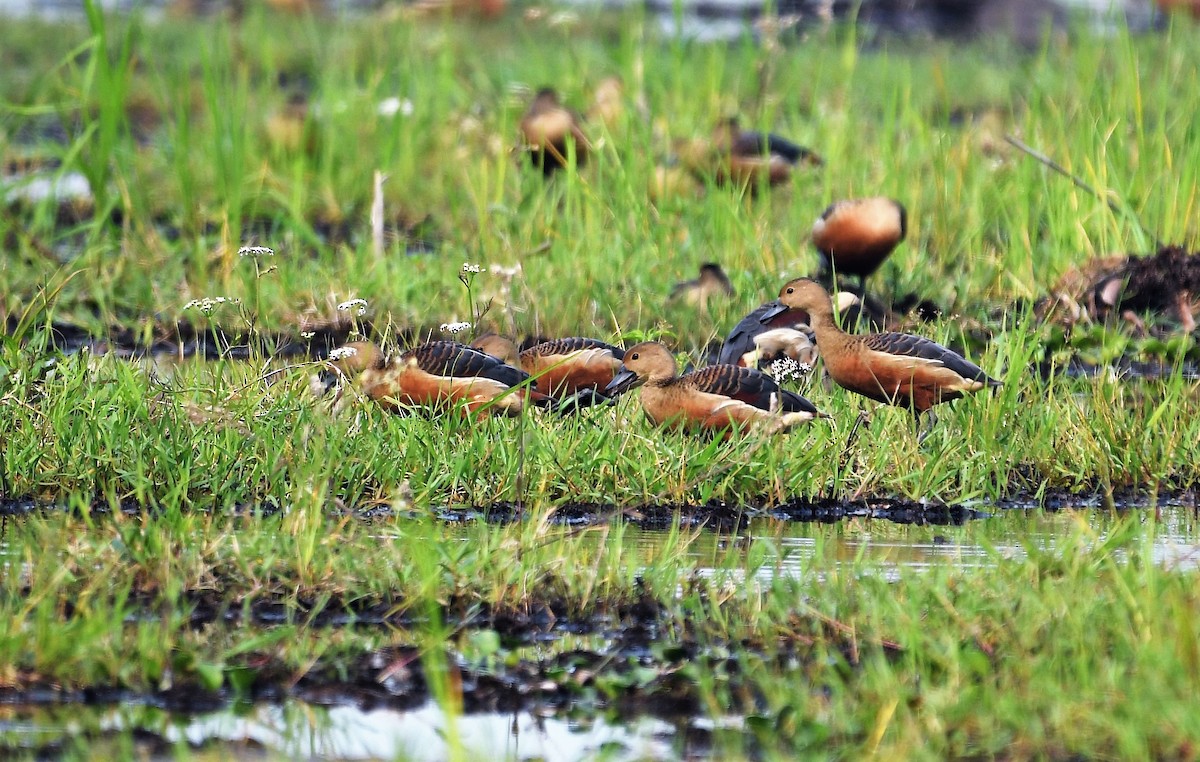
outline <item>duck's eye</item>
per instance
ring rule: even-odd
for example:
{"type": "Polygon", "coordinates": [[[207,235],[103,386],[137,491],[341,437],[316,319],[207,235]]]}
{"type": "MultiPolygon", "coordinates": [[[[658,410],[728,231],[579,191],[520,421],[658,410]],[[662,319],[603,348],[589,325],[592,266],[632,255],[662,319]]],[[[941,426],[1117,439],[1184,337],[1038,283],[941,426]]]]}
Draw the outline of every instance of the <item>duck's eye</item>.
{"type": "Polygon", "coordinates": [[[635,360],[639,359],[639,353],[633,353],[630,359],[635,360]]]}
{"type": "Polygon", "coordinates": [[[794,287],[789,287],[786,289],[786,293],[791,294],[795,291],[794,287]]]}

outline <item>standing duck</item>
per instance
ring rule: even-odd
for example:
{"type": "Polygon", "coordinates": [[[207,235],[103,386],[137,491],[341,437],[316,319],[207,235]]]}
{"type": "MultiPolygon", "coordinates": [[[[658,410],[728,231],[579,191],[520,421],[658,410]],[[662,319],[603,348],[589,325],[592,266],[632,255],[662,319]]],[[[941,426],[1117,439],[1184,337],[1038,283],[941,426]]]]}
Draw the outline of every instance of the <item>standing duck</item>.
{"type": "Polygon", "coordinates": [[[726,432],[733,427],[744,428],[759,425],[775,430],[784,431],[818,417],[826,417],[811,402],[797,394],[782,389],[772,378],[757,370],[733,365],[713,365],[679,376],[674,356],[666,346],[657,342],[644,342],[627,349],[621,370],[604,391],[614,396],[641,385],[641,403],[648,417],[657,424],[675,427],[688,427],[726,432]]]}
{"type": "Polygon", "coordinates": [[[698,176],[711,178],[719,185],[732,185],[754,191],[764,184],[774,186],[788,181],[794,167],[801,163],[820,165],[822,161],[814,152],[778,135],[742,129],[736,117],[729,117],[718,122],[708,139],[692,140],[679,145],[680,161],[698,176]]]}
{"type": "Polygon", "coordinates": [[[827,291],[812,279],[800,278],[783,285],[778,301],[782,310],[801,311],[808,315],[809,324],[814,331],[820,355],[830,376],[839,386],[879,402],[908,408],[918,417],[933,406],[985,388],[1001,386],[1001,382],[992,379],[981,369],[955,352],[927,338],[901,333],[848,334],[839,327],[834,318],[832,301],[827,291]]]}
{"type": "Polygon", "coordinates": [[[827,207],[813,225],[811,238],[821,256],[826,269],[830,269],[837,275],[852,275],[858,277],[861,291],[865,283],[865,279],[875,272],[907,234],[907,211],[899,202],[884,196],[838,201],[827,207]]]}
{"type": "Polygon", "coordinates": [[[521,119],[520,127],[525,147],[529,151],[532,163],[547,176],[567,166],[573,148],[576,166],[581,167],[585,164],[592,147],[581,127],[581,116],[561,103],[555,89],[543,88],[537,92],[533,101],[521,119]]]}
{"type": "Polygon", "coordinates": [[[729,117],[718,123],[713,133],[713,142],[721,158],[718,168],[717,179],[719,183],[729,182],[736,185],[754,187],[765,181],[772,186],[788,181],[793,167],[801,163],[822,164],[820,158],[811,150],[778,135],[742,129],[737,117],[729,117]]]}

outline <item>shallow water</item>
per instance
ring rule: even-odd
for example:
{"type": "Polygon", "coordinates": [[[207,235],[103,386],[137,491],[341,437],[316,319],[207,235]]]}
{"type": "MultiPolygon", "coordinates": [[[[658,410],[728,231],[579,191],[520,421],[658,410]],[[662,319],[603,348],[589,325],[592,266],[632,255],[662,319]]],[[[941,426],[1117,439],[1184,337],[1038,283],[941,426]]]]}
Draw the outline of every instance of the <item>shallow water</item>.
{"type": "MultiPolygon", "coordinates": [[[[600,718],[543,717],[531,712],[474,714],[457,717],[451,730],[444,714],[433,702],[407,712],[346,706],[324,707],[291,700],[287,703],[240,706],[203,714],[181,715],[143,706],[47,708],[43,707],[0,707],[0,749],[52,749],[87,730],[89,751],[99,751],[108,742],[119,755],[119,747],[132,743],[141,758],[165,759],[176,755],[168,750],[183,743],[192,748],[218,746],[222,759],[257,759],[266,758],[357,760],[396,759],[433,762],[450,758],[453,749],[461,750],[463,758],[498,760],[541,760],[551,762],[695,759],[705,751],[693,741],[689,747],[689,730],[652,717],[617,723],[600,718]]],[[[711,723],[703,723],[705,737],[711,723]]]]}
{"type": "MultiPolygon", "coordinates": [[[[452,756],[452,744],[458,744],[469,759],[572,761],[580,760],[717,759],[722,748],[754,743],[742,717],[684,718],[670,722],[650,716],[620,717],[589,704],[568,711],[563,703],[530,698],[525,710],[507,713],[484,712],[455,717],[452,729],[438,705],[429,701],[412,709],[374,707],[368,698],[355,703],[351,693],[334,693],[343,704],[325,707],[290,698],[279,703],[233,704],[217,711],[167,711],[151,696],[123,696],[133,703],[0,705],[0,750],[43,756],[79,751],[86,755],[168,759],[185,747],[224,759],[288,758],[441,760],[452,756]]],[[[990,516],[953,527],[904,525],[882,520],[854,518],[832,525],[759,518],[733,533],[705,529],[681,530],[691,538],[685,549],[701,575],[743,583],[748,578],[765,585],[778,578],[819,579],[838,573],[879,575],[886,579],[941,570],[981,573],[1008,558],[1019,558],[1033,551],[1049,551],[1081,535],[1089,545],[1103,543],[1121,521],[1153,522],[1153,540],[1144,548],[1148,560],[1174,570],[1200,569],[1200,520],[1191,503],[1111,511],[1094,507],[1053,511],[993,508],[990,516]]],[[[628,526],[625,539],[635,552],[651,558],[664,549],[666,533],[628,526]]],[[[565,648],[601,649],[610,633],[599,632],[575,642],[563,633],[545,633],[565,648]]],[[[9,574],[16,559],[5,559],[8,547],[0,543],[0,563],[9,574]]],[[[598,543],[607,533],[595,532],[598,543]]],[[[44,697],[30,701],[63,700],[44,697]]]]}
{"type": "MultiPolygon", "coordinates": [[[[753,521],[745,535],[749,543],[766,542],[773,549],[754,576],[766,582],[776,576],[804,577],[809,574],[825,574],[840,568],[863,570],[896,580],[901,574],[939,567],[978,569],[993,566],[1002,559],[1024,557],[1027,547],[1050,549],[1062,538],[1082,529],[1101,542],[1116,522],[1133,512],[1145,521],[1156,520],[1156,529],[1150,551],[1152,561],[1176,571],[1200,568],[1200,521],[1193,506],[1163,506],[1156,519],[1152,509],[1127,509],[1116,513],[1096,508],[1067,509],[1055,512],[1015,509],[996,509],[990,516],[954,527],[903,525],[891,522],[851,519],[838,524],[833,538],[812,531],[812,524],[753,521]]],[[[645,533],[637,542],[656,543],[654,533],[645,533]]],[[[721,569],[716,566],[704,569],[704,573],[717,574],[721,569]]]]}

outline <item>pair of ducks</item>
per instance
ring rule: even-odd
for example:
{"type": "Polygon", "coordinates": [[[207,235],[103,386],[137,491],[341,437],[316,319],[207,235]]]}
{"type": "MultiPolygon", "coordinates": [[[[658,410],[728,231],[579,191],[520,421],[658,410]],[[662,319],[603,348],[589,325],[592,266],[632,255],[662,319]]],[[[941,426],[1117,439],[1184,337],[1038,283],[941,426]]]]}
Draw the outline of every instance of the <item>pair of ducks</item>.
{"type": "MultiPolygon", "coordinates": [[[[471,412],[486,410],[515,415],[529,403],[550,407],[584,393],[612,398],[640,385],[644,412],[657,424],[705,429],[728,433],[731,428],[768,427],[772,431],[784,431],[824,415],[806,398],[781,388],[775,380],[755,368],[721,363],[678,376],[674,354],[659,342],[644,342],[624,350],[594,339],[574,338],[547,342],[518,353],[509,341],[483,338],[483,346],[516,361],[514,365],[476,348],[448,341],[430,342],[386,361],[376,345],[363,342],[348,345],[331,363],[338,375],[357,376],[364,394],[393,409],[415,406],[447,407],[458,403],[471,412]]],[[[815,334],[827,372],[839,386],[879,402],[906,407],[919,416],[935,405],[1000,383],[958,354],[926,338],[903,333],[847,334],[837,324],[829,294],[819,283],[803,277],[787,283],[761,316],[767,322],[787,312],[802,313],[815,334]]]]}

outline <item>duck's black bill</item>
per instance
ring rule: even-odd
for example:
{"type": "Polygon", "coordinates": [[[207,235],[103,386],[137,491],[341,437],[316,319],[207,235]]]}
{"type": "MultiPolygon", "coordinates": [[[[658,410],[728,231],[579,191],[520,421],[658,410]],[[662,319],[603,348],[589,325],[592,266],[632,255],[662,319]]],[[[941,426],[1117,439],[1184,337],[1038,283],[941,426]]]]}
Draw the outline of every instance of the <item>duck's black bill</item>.
{"type": "Polygon", "coordinates": [[[621,369],[603,391],[604,395],[611,397],[619,395],[639,385],[639,380],[636,373],[623,367],[621,369]]]}
{"type": "Polygon", "coordinates": [[[341,375],[338,371],[328,368],[323,368],[317,375],[318,382],[321,396],[328,394],[339,382],[341,375]]]}

